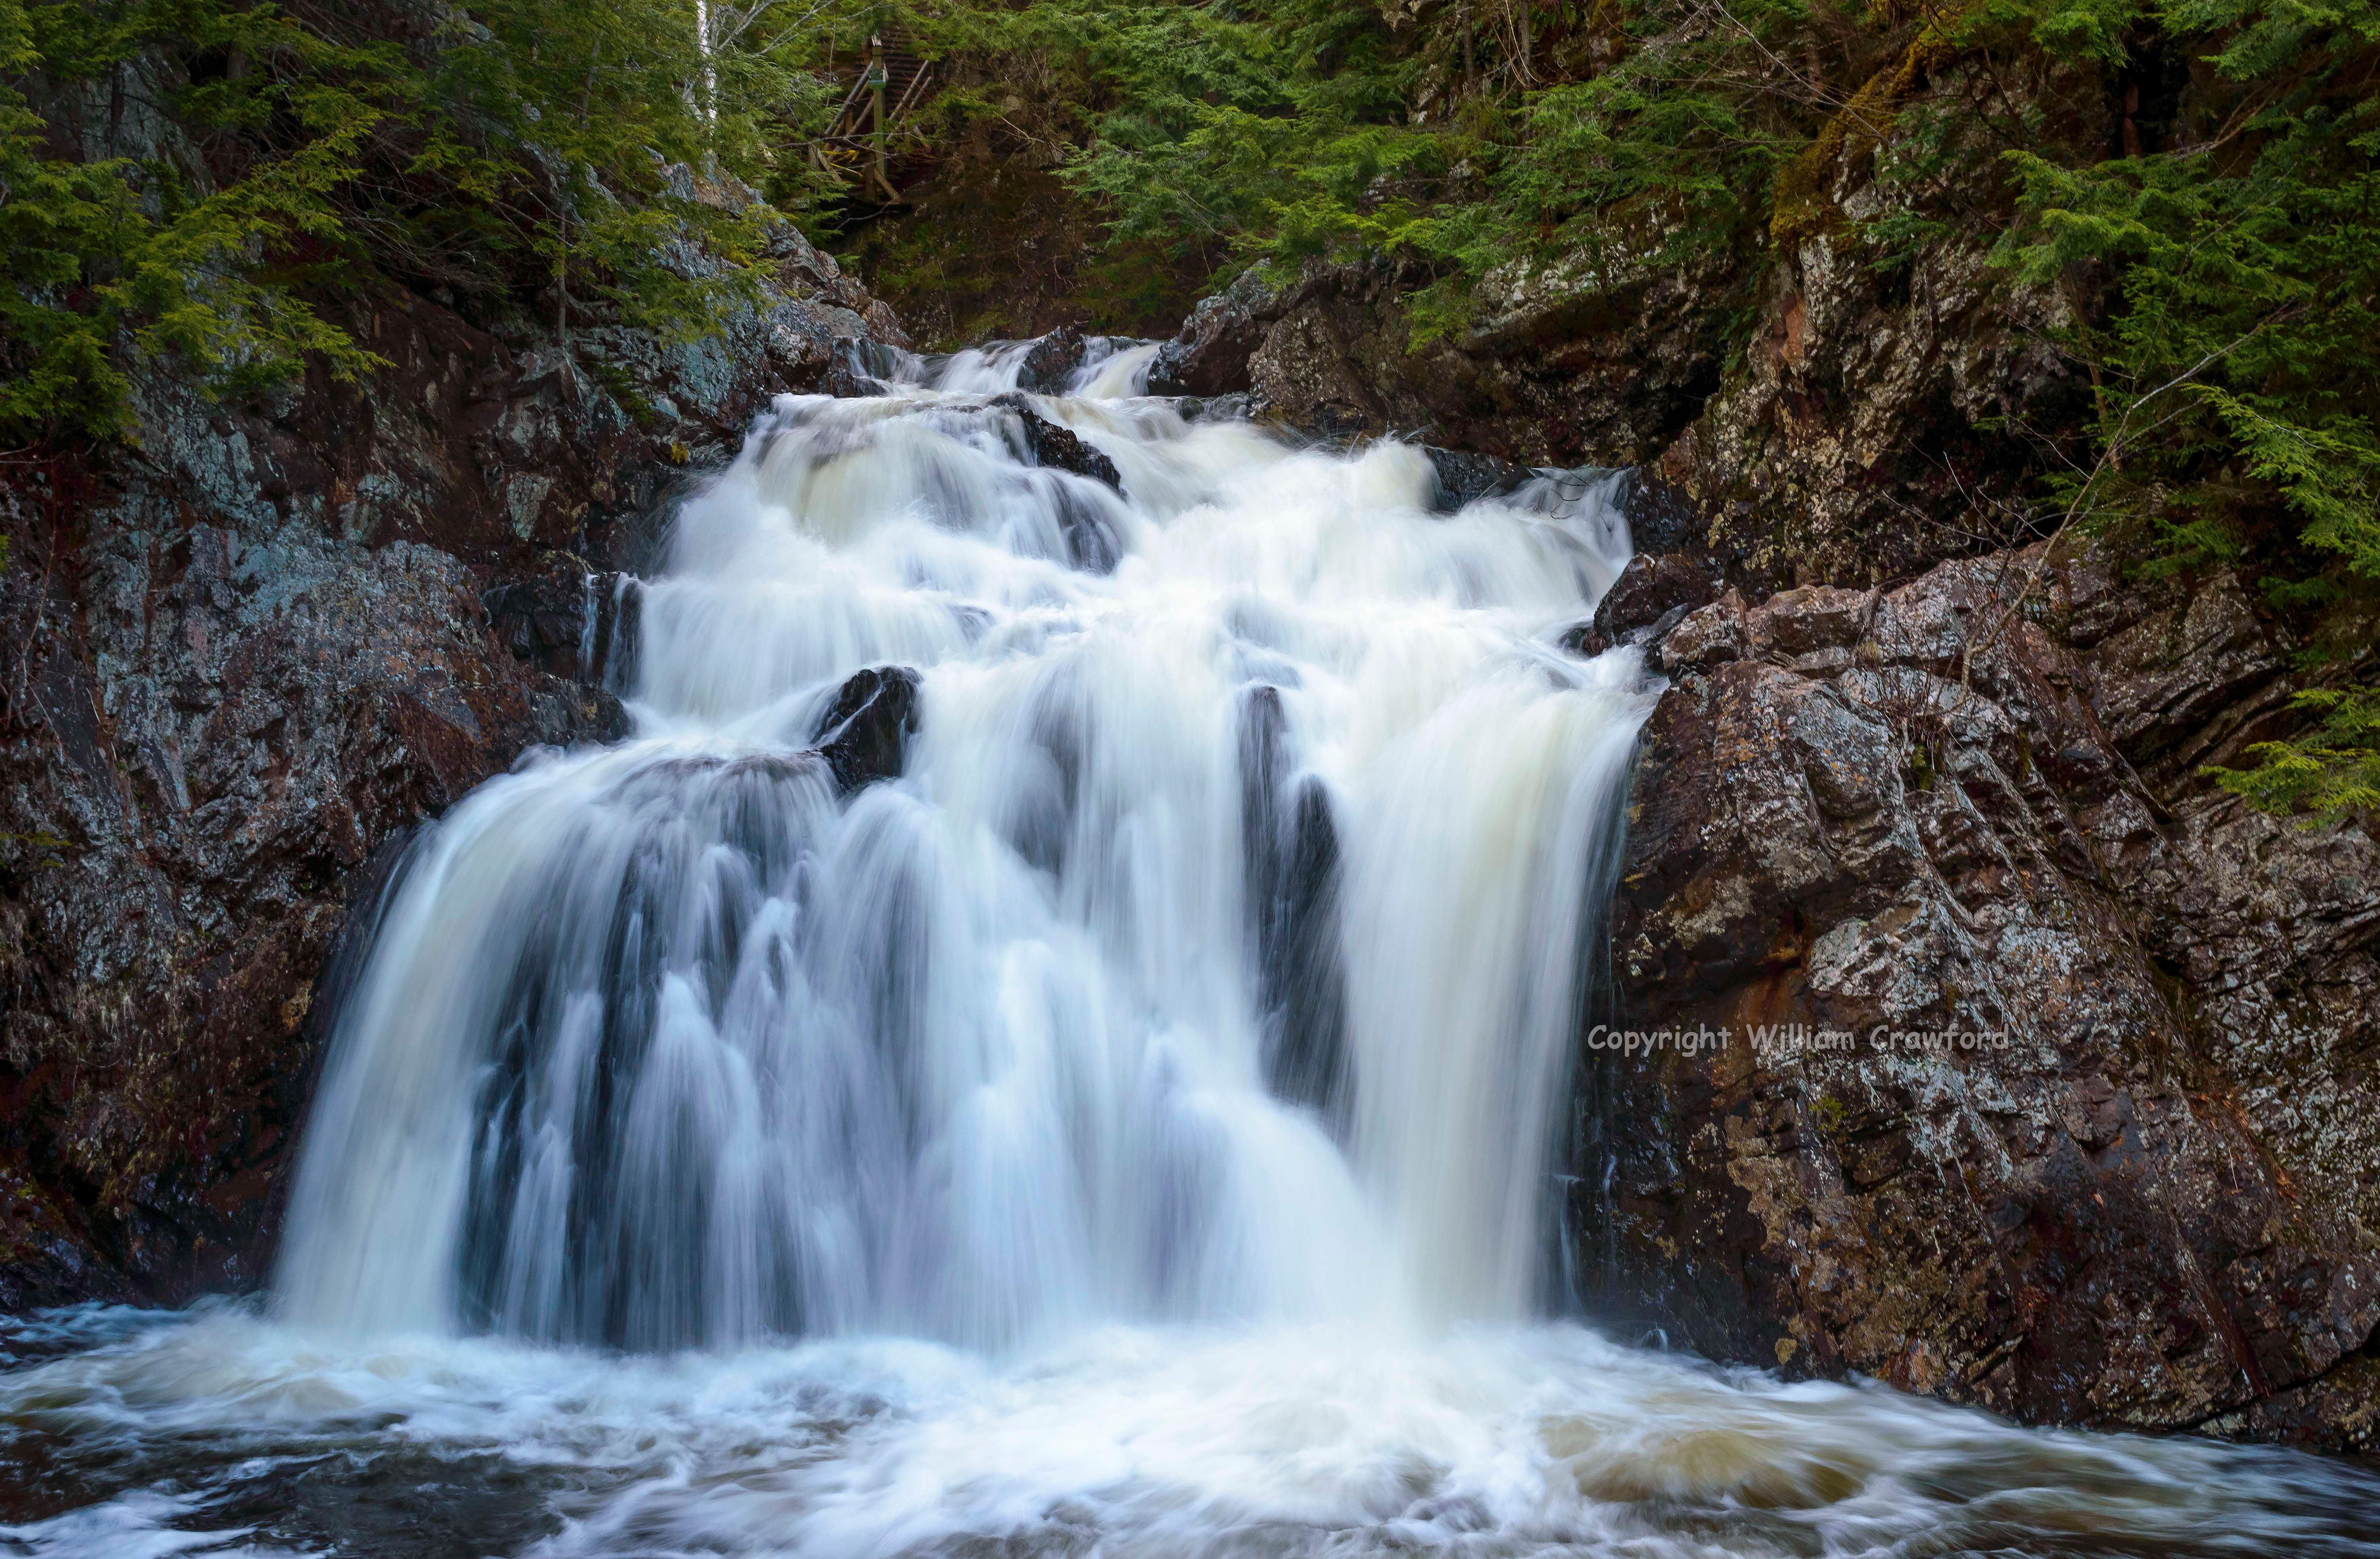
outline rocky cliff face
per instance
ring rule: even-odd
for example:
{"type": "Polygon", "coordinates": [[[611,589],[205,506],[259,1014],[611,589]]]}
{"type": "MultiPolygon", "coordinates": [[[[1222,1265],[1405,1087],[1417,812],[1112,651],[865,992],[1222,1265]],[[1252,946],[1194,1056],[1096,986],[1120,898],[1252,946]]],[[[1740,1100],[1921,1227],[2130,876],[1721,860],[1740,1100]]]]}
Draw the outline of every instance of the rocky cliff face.
{"type": "Polygon", "coordinates": [[[2099,557],[2034,549],[1949,564],[1891,589],[1797,588],[1752,605],[1734,592],[1681,619],[1652,652],[1672,683],[1646,731],[1613,929],[1616,1030],[1687,1032],[1645,1051],[1584,1047],[1572,1228],[1590,1305],[1711,1354],[1833,1375],[1852,1371],[2036,1420],[2265,1432],[2370,1450],[2380,1325],[2380,851],[2357,829],[2310,834],[2251,811],[2192,775],[2255,734],[2287,683],[2285,652],[2228,577],[2164,594],[2124,585],[2099,557]]]}
{"type": "Polygon", "coordinates": [[[354,334],[394,366],[357,387],[322,381],[255,405],[207,405],[160,378],[140,384],[138,449],[101,465],[7,466],[0,504],[11,551],[0,585],[0,1308],[98,1296],[160,1301],[261,1276],[295,1132],[319,1056],[342,927],[370,905],[410,830],[534,746],[604,737],[622,728],[605,663],[633,643],[615,570],[650,561],[674,475],[722,461],[770,395],[815,386],[838,365],[837,339],[905,341],[887,309],[787,228],[775,288],[706,340],[674,346],[621,327],[584,330],[571,343],[491,335],[421,297],[385,296],[360,306],[354,334]]]}
{"type": "MultiPolygon", "coordinates": [[[[2024,502],[2089,391],[2048,342],[2072,307],[2064,296],[2010,287],[1979,240],[1937,242],[1888,273],[1820,235],[1759,264],[1756,282],[1717,259],[1699,268],[1610,274],[1560,267],[1488,278],[1472,327],[1415,349],[1402,302],[1423,275],[1388,266],[1311,264],[1294,283],[1275,288],[1252,275],[1196,309],[1153,366],[1151,390],[1201,396],[1249,393],[1259,414],[1330,438],[1394,435],[1531,465],[1639,467],[1645,493],[1633,518],[1649,551],[1690,550],[1718,575],[1758,593],[1801,582],[1873,583],[2026,539],[2034,518],[2024,502]]],[[[1873,189],[1850,195],[1845,208],[1873,217],[1873,189]]]]}

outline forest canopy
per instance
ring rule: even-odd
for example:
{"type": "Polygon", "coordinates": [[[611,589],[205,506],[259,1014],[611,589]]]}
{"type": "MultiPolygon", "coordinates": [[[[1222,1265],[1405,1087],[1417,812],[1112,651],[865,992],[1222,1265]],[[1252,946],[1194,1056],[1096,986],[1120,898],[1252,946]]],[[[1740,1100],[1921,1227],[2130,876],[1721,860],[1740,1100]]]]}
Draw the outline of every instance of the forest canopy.
{"type": "Polygon", "coordinates": [[[338,298],[382,283],[434,292],[487,310],[519,309],[567,330],[576,307],[598,303],[645,324],[692,328],[748,277],[762,206],[715,197],[720,181],[767,182],[787,164],[777,149],[816,118],[824,83],[795,62],[822,13],[760,0],[743,9],[662,0],[493,0],[468,6],[175,0],[0,1],[0,438],[105,438],[125,432],[127,371],[134,362],[162,362],[221,391],[249,388],[295,376],[310,357],[350,377],[375,365],[335,320],[338,298]],[[690,238],[717,263],[673,263],[672,241],[690,238]]]}

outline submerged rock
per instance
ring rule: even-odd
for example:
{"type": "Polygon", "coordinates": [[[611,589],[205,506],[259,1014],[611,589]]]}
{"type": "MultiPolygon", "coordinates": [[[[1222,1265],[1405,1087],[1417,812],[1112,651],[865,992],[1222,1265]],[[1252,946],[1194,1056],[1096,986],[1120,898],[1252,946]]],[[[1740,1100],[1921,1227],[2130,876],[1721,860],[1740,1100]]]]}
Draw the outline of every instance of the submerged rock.
{"type": "Polygon", "coordinates": [[[1434,507],[1440,513],[1452,513],[1479,499],[1507,495],[1516,491],[1535,474],[1528,469],[1494,456],[1444,449],[1425,445],[1422,450],[1431,463],[1436,481],[1434,507]]]}
{"type": "Polygon", "coordinates": [[[1175,411],[1187,422],[1214,421],[1238,421],[1250,420],[1254,412],[1252,398],[1245,391],[1208,397],[1185,396],[1174,402],[1175,411]]]}

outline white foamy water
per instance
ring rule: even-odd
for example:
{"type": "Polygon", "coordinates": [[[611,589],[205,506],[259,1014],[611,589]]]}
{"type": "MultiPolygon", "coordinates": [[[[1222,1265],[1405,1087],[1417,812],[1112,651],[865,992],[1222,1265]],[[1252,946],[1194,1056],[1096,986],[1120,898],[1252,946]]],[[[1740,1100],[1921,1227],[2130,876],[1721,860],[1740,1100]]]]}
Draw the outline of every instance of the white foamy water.
{"type": "Polygon", "coordinates": [[[2027,1432],[1875,1389],[1799,1384],[1631,1348],[1533,1313],[1552,1245],[1564,1085],[1634,736],[1653,696],[1633,650],[1581,662],[1556,648],[1628,554],[1612,481],[1565,478],[1442,515],[1418,450],[1297,451],[1245,423],[1190,423],[1136,393],[1153,347],[1100,342],[1068,398],[1004,403],[1029,342],[959,356],[880,399],[787,398],[677,522],[664,574],[643,588],[627,742],[537,758],[467,798],[413,852],[343,1016],[309,1130],[271,1304],[164,1317],[94,1309],[16,1325],[0,1396],[0,1553],[1335,1554],[1420,1548],[1475,1554],[2365,1553],[2372,1486],[2322,1462],[2205,1444],[2027,1432]],[[849,678],[873,669],[916,693],[899,774],[846,792],[813,748],[849,678]],[[1033,464],[1023,404],[1111,458],[1122,486],[1033,464]]]}

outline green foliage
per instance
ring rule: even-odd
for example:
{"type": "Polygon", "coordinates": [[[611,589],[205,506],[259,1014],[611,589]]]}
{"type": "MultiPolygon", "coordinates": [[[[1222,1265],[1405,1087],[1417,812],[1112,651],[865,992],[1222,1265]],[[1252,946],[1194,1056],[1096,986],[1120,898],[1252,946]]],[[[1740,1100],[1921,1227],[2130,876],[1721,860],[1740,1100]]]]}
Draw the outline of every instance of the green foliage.
{"type": "Polygon", "coordinates": [[[379,365],[338,323],[341,295],[382,282],[446,288],[495,314],[531,309],[562,331],[590,306],[634,323],[692,331],[752,284],[768,211],[747,201],[740,185],[778,172],[778,145],[819,117],[824,90],[795,59],[807,37],[771,4],[710,6],[707,40],[693,0],[494,0],[469,8],[234,0],[0,0],[0,438],[58,441],[127,433],[129,372],[143,362],[175,369],[214,394],[241,394],[294,377],[310,360],[349,378],[379,365]]]}
{"type": "MultiPolygon", "coordinates": [[[[2094,526],[2136,543],[2157,566],[2186,569],[2228,564],[2263,577],[2275,607],[2294,615],[2314,647],[2308,661],[2370,667],[2365,608],[2380,571],[2380,152],[2379,10],[2369,4],[2321,10],[2247,0],[2180,0],[2156,18],[2178,45],[2202,52],[2191,113],[2169,148],[2075,164],[2025,151],[2009,155],[2024,187],[2022,215],[2003,247],[2019,276],[2044,285],[2094,267],[2117,278],[2107,317],[2078,325],[2068,344],[2101,384],[2095,439],[2103,455],[2080,497],[2094,526]]],[[[2210,771],[2219,782],[2260,806],[2325,820],[2372,804],[2376,696],[2368,690],[2310,692],[2299,706],[2321,717],[2307,738],[2255,748],[2251,769],[2210,771]]],[[[2104,50],[2099,31],[2070,29],[2076,49],[2104,50]]]]}
{"type": "MultiPolygon", "coordinates": [[[[2327,817],[2368,805],[2373,770],[2372,633],[2380,594],[2380,0],[750,0],[697,9],[696,0],[485,0],[441,9],[370,0],[0,0],[0,442],[119,434],[132,368],[167,362],[222,394],[275,384],[309,364],[352,376],[375,365],[340,326],[345,291],[396,283],[559,332],[595,316],[692,331],[753,284],[771,211],[740,193],[759,184],[785,207],[833,202],[838,177],[808,154],[868,35],[884,30],[936,62],[937,96],[910,129],[948,169],[1018,167],[1004,195],[974,202],[969,245],[1031,239],[1045,286],[1091,289],[1120,320],[1166,308],[1184,279],[1330,258],[1388,257],[1408,280],[1413,340],[1471,330],[1500,289],[1586,290],[1684,268],[1750,320],[1772,255],[1819,238],[1893,286],[1944,242],[1993,244],[2005,283],[2066,299],[2071,323],[2058,340],[2094,388],[2079,424],[2025,432],[2059,464],[2042,502],[2155,569],[2240,568],[2308,646],[2310,731],[2216,777],[2259,805],[2327,817]],[[1099,224],[1104,261],[1062,258],[1053,178],[1099,224]]],[[[958,276],[982,258],[915,235],[881,251],[890,274],[958,276]]]]}
{"type": "Polygon", "coordinates": [[[1299,0],[1253,0],[1228,7],[1175,2],[1097,11],[1075,0],[1030,0],[967,36],[969,47],[996,52],[1032,38],[1040,57],[1064,57],[1073,186],[1105,215],[1111,242],[1167,244],[1225,270],[1256,263],[1288,270],[1308,258],[1384,253],[1421,262],[1440,280],[1415,298],[1418,340],[1467,323],[1478,282],[1498,272],[1560,264],[1578,273],[1668,266],[1702,254],[1742,255],[1755,247],[1771,180],[1825,124],[1827,109],[1761,79],[1771,51],[1800,47],[1815,26],[1806,0],[1744,0],[1713,27],[1708,8],[1675,0],[1630,0],[1582,9],[1538,6],[1528,35],[1545,56],[1525,64],[1512,54],[1517,31],[1500,32],[1466,6],[1439,4],[1400,30],[1381,10],[1299,0]]]}
{"type": "MultiPolygon", "coordinates": [[[[225,188],[204,189],[193,174],[202,164],[112,156],[76,161],[52,155],[55,128],[15,85],[0,85],[0,246],[7,270],[0,305],[10,377],[0,388],[0,429],[110,434],[124,428],[126,381],[115,349],[121,335],[138,355],[173,354],[212,380],[246,388],[288,375],[307,351],[322,352],[338,371],[352,373],[372,360],[290,289],[260,274],[258,256],[322,241],[339,225],[329,194],[354,176],[356,151],[382,116],[372,98],[321,78],[286,90],[234,91],[225,83],[188,95],[193,123],[215,128],[279,118],[297,128],[299,144],[225,188]]],[[[18,0],[0,0],[0,68],[19,80],[40,72],[52,93],[122,76],[164,31],[181,28],[199,48],[293,55],[313,71],[349,74],[360,61],[271,12],[149,5],[96,12],[67,4],[27,8],[18,0]]]]}
{"type": "Polygon", "coordinates": [[[2293,740],[2256,744],[2246,754],[2255,765],[2244,770],[2216,769],[2209,772],[2219,785],[2265,811],[2298,815],[2308,827],[2333,822],[2350,815],[2380,812],[2380,696],[2370,690],[2315,689],[2299,694],[2295,706],[2319,717],[2313,732],[2293,740]]]}
{"type": "Polygon", "coordinates": [[[1390,11],[1287,0],[1147,6],[1095,18],[1075,0],[1026,0],[1005,25],[1078,37],[1083,128],[1067,175],[1124,242],[1172,242],[1229,266],[1381,253],[1421,265],[1437,281],[1409,295],[1415,341],[1470,328],[1489,283],[1584,287],[1689,265],[1739,291],[1746,317],[1768,251],[1821,235],[1889,278],[1945,241],[1994,242],[2008,282],[2068,298],[2074,322],[2060,341],[2095,386],[2083,426],[2031,432],[2059,459],[2041,495],[2048,512],[2107,535],[2151,570],[2244,569],[2309,646],[2309,668],[2359,686],[2309,697],[2310,735],[2257,749],[2256,767],[2216,776],[2258,804],[2326,817],[2368,804],[2374,763],[2371,623],[2380,579],[2380,12],[2374,0],[1881,0],[1853,11],[1819,0],[1609,0],[1583,8],[1533,6],[1533,31],[1482,27],[1483,8],[1445,3],[1400,31],[1390,11]],[[1856,219],[1835,204],[1844,189],[1873,189],[1856,219]]]}

